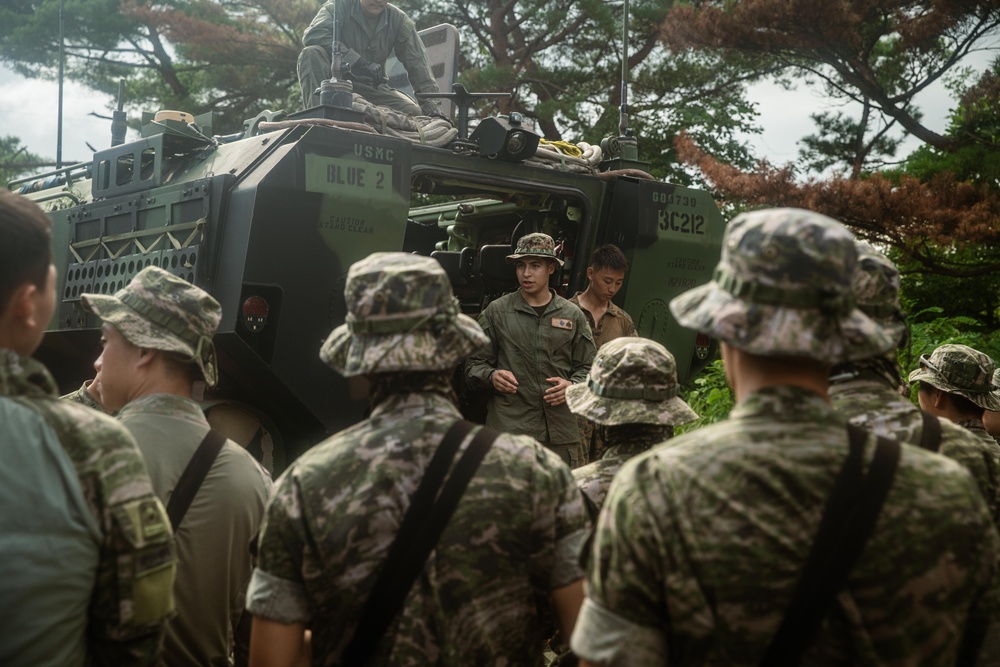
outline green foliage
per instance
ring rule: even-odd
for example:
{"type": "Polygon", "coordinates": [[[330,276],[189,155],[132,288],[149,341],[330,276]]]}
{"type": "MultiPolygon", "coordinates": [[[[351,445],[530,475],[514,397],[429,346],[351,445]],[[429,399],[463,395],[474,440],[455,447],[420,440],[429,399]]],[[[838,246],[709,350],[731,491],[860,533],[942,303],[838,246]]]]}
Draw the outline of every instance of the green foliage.
{"type": "MultiPolygon", "coordinates": [[[[991,329],[1000,328],[1000,273],[994,272],[966,277],[936,273],[925,270],[923,266],[907,258],[897,251],[892,251],[888,254],[901,271],[901,302],[905,312],[918,314],[910,316],[911,324],[936,317],[951,318],[965,318],[977,327],[991,329]]],[[[925,249],[943,257],[949,267],[974,267],[1000,264],[1000,248],[970,244],[962,248],[937,248],[925,243],[925,249]]]]}
{"type": "Polygon", "coordinates": [[[18,137],[7,135],[0,138],[0,184],[5,185],[10,181],[26,175],[36,169],[44,163],[41,157],[27,151],[26,147],[22,145],[18,137]]]}
{"type": "Polygon", "coordinates": [[[702,370],[682,393],[681,398],[699,415],[699,419],[686,425],[679,426],[676,430],[677,435],[726,419],[735,403],[734,396],[727,382],[723,363],[721,359],[717,359],[702,370]]]}

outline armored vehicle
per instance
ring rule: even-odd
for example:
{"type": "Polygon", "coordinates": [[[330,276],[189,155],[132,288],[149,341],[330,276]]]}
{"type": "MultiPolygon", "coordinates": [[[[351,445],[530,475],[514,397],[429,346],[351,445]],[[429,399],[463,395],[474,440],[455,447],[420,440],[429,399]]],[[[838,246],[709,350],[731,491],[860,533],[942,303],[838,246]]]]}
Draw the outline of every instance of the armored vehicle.
{"type": "Polygon", "coordinates": [[[264,114],[248,122],[239,137],[213,137],[210,116],[148,115],[140,139],[96,152],[92,161],[11,184],[51,210],[59,302],[39,357],[52,369],[64,392],[93,376],[92,364],[99,351],[99,321],[80,307],[82,293],[115,293],[145,266],[158,265],[206,289],[222,303],[223,319],[215,339],[222,375],[217,389],[203,393],[210,419],[276,470],[326,434],[357,422],[367,410],[365,380],[341,378],[318,359],[321,341],[346,318],[343,290],[347,267],[374,251],[400,251],[435,256],[448,273],[463,311],[474,316],[492,299],[517,287],[513,269],[504,259],[521,234],[542,230],[555,238],[566,263],[552,282],[567,297],[585,288],[589,254],[597,244],[614,243],[622,248],[632,264],[616,302],[634,317],[639,334],[664,343],[675,355],[682,382],[702,367],[712,352],[710,340],[679,328],[666,307],[673,295],[708,280],[719,255],[724,221],[709,193],[650,179],[630,161],[628,136],[620,139],[626,150],[599,163],[593,158],[598,148],[583,145],[585,156],[576,158],[556,152],[543,166],[529,159],[539,139],[515,117],[483,119],[468,139],[457,138],[439,147],[372,131],[360,123],[299,117],[280,120],[264,114]]]}

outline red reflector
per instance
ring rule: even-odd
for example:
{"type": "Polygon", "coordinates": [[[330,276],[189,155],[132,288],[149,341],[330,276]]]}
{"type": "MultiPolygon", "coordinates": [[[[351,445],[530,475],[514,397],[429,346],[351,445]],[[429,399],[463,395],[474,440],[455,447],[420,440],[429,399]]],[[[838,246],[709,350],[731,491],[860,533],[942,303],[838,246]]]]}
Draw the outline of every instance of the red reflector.
{"type": "Polygon", "coordinates": [[[263,318],[267,317],[269,310],[269,306],[267,302],[264,298],[257,296],[251,296],[245,300],[242,306],[242,312],[244,317],[263,318]]]}
{"type": "Polygon", "coordinates": [[[702,333],[698,333],[695,340],[695,345],[698,346],[704,347],[709,345],[711,341],[710,337],[706,334],[702,333]]]}

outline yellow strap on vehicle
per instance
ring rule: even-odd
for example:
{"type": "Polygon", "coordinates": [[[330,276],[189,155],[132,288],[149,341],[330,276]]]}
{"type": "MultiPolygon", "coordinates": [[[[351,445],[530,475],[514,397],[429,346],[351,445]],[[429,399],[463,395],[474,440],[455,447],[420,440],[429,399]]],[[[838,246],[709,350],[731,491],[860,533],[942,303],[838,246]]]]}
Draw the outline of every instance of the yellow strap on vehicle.
{"type": "Polygon", "coordinates": [[[570,142],[564,141],[550,141],[543,138],[539,142],[551,146],[563,154],[575,157],[583,157],[583,151],[576,145],[570,142]]]}

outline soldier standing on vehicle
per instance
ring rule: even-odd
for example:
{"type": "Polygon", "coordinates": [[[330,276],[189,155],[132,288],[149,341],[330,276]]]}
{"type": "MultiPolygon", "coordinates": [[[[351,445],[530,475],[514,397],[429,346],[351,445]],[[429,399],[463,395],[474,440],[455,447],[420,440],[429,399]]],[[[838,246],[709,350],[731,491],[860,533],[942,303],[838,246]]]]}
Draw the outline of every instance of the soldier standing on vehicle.
{"type": "MultiPolygon", "coordinates": [[[[830,380],[830,397],[835,409],[852,423],[884,436],[947,456],[961,463],[975,479],[994,518],[998,518],[998,495],[1000,491],[1000,463],[995,455],[996,445],[988,444],[966,429],[946,419],[941,419],[919,409],[908,399],[909,388],[901,377],[896,351],[892,351],[866,359],[839,364],[832,369],[830,380]]],[[[859,263],[854,282],[854,292],[858,307],[895,338],[898,349],[906,346],[909,335],[899,298],[900,278],[898,270],[890,260],[870,245],[858,242],[859,263]]]]}
{"type": "Polygon", "coordinates": [[[444,118],[436,99],[425,99],[415,102],[407,95],[389,86],[385,68],[387,58],[394,53],[405,69],[414,91],[420,93],[440,93],[430,67],[425,48],[417,32],[414,22],[399,8],[383,0],[332,0],[322,6],[303,36],[304,48],[298,59],[298,72],[305,108],[320,104],[318,89],[322,81],[331,77],[333,43],[337,41],[347,72],[346,78],[353,82],[353,91],[370,102],[413,116],[420,114],[444,118]],[[339,25],[339,35],[334,35],[334,15],[339,25]]]}
{"type": "Polygon", "coordinates": [[[145,268],[115,295],[83,294],[82,305],[102,318],[102,353],[94,365],[100,376],[100,397],[104,408],[115,413],[135,438],[146,462],[156,494],[165,502],[174,527],[178,561],[175,594],[178,614],[168,624],[164,655],[166,666],[229,664],[252,567],[251,543],[259,529],[270,487],[270,477],[246,450],[211,429],[200,407],[192,398],[192,387],[197,380],[214,386],[218,378],[218,363],[212,339],[221,317],[221,306],[207,292],[156,266],[145,268]],[[181,481],[200,477],[202,483],[181,481]],[[186,509],[180,500],[188,498],[186,509]]]}
{"type": "Polygon", "coordinates": [[[370,382],[371,417],[323,442],[299,457],[278,480],[262,530],[259,561],[250,586],[248,608],[254,615],[251,654],[254,666],[289,665],[301,654],[304,629],[312,628],[312,665],[540,665],[545,614],[537,607],[550,599],[564,630],[572,627],[582,596],[582,571],[576,559],[588,529],[582,498],[560,459],[529,438],[484,431],[494,439],[478,465],[465,473],[466,491],[451,494],[447,488],[484,432],[461,420],[450,378],[461,359],[488,341],[474,320],[461,314],[445,272],[434,259],[401,253],[376,253],[350,267],[346,283],[347,322],[333,331],[321,349],[320,357],[343,377],[365,376],[370,382]],[[436,507],[424,511],[419,500],[442,462],[452,472],[439,497],[455,502],[453,515],[444,514],[443,532],[428,541],[418,558],[408,549],[398,562],[397,540],[405,540],[413,520],[424,526],[438,515],[436,507]],[[414,565],[411,579],[388,584],[406,562],[414,565]],[[370,610],[385,612],[384,627],[369,621],[370,610]],[[444,454],[461,445],[460,461],[453,466],[444,454]],[[362,637],[374,653],[363,658],[362,637]]]}
{"type": "Polygon", "coordinates": [[[612,479],[626,460],[672,438],[675,426],[695,420],[699,416],[678,396],[679,388],[674,357],[665,347],[654,341],[638,337],[626,337],[612,340],[598,350],[586,382],[568,387],[566,395],[568,406],[574,414],[585,417],[602,429],[607,445],[601,459],[572,471],[577,484],[597,509],[602,506],[612,479]]]}
{"type": "Polygon", "coordinates": [[[935,349],[930,356],[921,354],[918,368],[909,374],[909,383],[920,382],[917,398],[922,409],[934,415],[948,419],[970,431],[983,442],[992,454],[996,464],[1000,467],[1000,445],[987,433],[983,421],[984,410],[1000,411],[1000,398],[994,392],[993,379],[996,365],[989,356],[968,346],[957,344],[946,344],[935,349]]]}
{"type": "MultiPolygon", "coordinates": [[[[589,281],[587,289],[568,299],[583,310],[592,331],[596,347],[599,351],[605,343],[623,336],[635,336],[636,332],[632,317],[611,301],[623,284],[629,261],[616,245],[606,244],[596,248],[591,254],[587,275],[589,281]]],[[[578,416],[581,438],[588,461],[596,461],[600,459],[605,445],[593,423],[582,416],[578,416]]]]}
{"type": "Polygon", "coordinates": [[[579,467],[586,462],[576,419],[565,404],[565,389],[574,383],[585,381],[596,351],[591,331],[583,312],[549,287],[549,278],[563,262],[556,257],[554,240],[544,233],[531,233],[520,238],[513,254],[506,261],[514,263],[520,289],[489,303],[479,317],[479,322],[489,339],[489,344],[469,357],[465,371],[471,388],[489,387],[493,392],[488,402],[486,424],[499,430],[529,435],[559,454],[571,468],[579,467]]]}
{"type": "Polygon", "coordinates": [[[852,282],[857,260],[853,235],[835,220],[803,209],[773,209],[741,214],[728,224],[714,281],[674,298],[670,310],[683,326],[718,337],[728,379],[738,400],[728,420],[684,435],[627,462],[614,481],[601,514],[589,568],[587,595],[571,644],[584,665],[631,664],[824,665],[828,664],[935,665],[973,664],[987,637],[995,637],[998,594],[997,562],[1000,541],[984,501],[966,469],[946,458],[850,429],[826,398],[830,366],[889,352],[897,340],[853,306],[852,282]]]}
{"type": "Polygon", "coordinates": [[[56,306],[56,271],[51,262],[50,221],[44,212],[25,198],[0,189],[0,443],[5,463],[0,469],[0,553],[6,572],[0,583],[0,663],[7,667],[50,665],[159,665],[164,626],[173,609],[174,557],[169,523],[131,436],[115,420],[87,408],[57,399],[56,383],[44,366],[30,357],[38,347],[56,306]]]}

